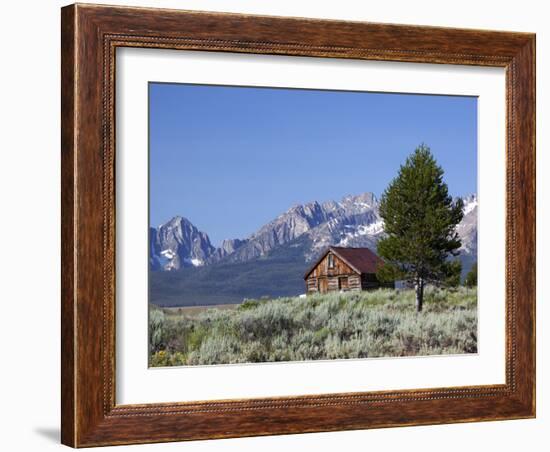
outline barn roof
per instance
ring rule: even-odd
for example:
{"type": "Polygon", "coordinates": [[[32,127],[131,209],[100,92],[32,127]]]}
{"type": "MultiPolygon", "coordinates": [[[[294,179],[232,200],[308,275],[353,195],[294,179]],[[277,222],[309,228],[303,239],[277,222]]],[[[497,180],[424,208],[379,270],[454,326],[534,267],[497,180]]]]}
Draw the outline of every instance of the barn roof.
{"type": "Polygon", "coordinates": [[[379,265],[383,263],[381,258],[368,248],[355,248],[330,246],[326,250],[308,270],[304,277],[305,280],[309,275],[318,265],[330,251],[331,251],[358,273],[362,274],[369,273],[376,273],[379,265]]]}

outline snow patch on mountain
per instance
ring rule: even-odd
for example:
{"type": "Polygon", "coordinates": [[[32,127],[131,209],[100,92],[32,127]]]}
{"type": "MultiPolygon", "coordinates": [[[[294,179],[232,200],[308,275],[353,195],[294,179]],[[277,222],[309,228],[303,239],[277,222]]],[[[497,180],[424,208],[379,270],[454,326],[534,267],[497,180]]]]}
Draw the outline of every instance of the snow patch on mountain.
{"type": "Polygon", "coordinates": [[[352,240],[362,236],[374,236],[379,234],[383,232],[384,228],[384,223],[381,219],[367,225],[361,225],[357,226],[351,225],[345,225],[346,228],[352,229],[351,233],[347,231],[345,235],[336,246],[348,246],[352,240]]]}
{"type": "Polygon", "coordinates": [[[470,195],[470,196],[463,198],[464,205],[463,212],[464,216],[468,215],[472,211],[477,208],[478,204],[476,195],[470,195]]]}
{"type": "Polygon", "coordinates": [[[191,265],[195,267],[203,266],[204,264],[205,263],[201,260],[196,258],[190,258],[192,259],[186,258],[184,258],[184,262],[191,265]]]}
{"type": "Polygon", "coordinates": [[[162,250],[160,254],[167,259],[172,259],[176,256],[175,252],[169,249],[165,250],[162,250]]]}

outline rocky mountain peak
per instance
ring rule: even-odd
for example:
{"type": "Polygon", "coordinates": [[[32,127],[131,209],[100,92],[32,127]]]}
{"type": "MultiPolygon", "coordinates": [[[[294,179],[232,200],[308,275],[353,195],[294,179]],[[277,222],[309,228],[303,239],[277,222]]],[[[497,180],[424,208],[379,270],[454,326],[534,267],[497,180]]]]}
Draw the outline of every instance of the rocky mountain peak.
{"type": "Polygon", "coordinates": [[[152,269],[167,270],[176,270],[184,267],[205,265],[206,261],[215,250],[207,234],[197,229],[186,217],[176,216],[156,229],[150,228],[150,265],[152,269]]]}
{"type": "MultiPolygon", "coordinates": [[[[376,248],[377,241],[384,235],[384,225],[379,213],[379,202],[373,193],[368,192],[357,195],[349,195],[339,201],[311,202],[294,206],[263,226],[256,232],[246,239],[236,239],[224,240],[219,248],[213,247],[207,234],[199,230],[185,217],[177,216],[156,229],[151,228],[151,269],[156,270],[173,270],[190,266],[212,265],[219,262],[238,263],[269,255],[275,249],[300,246],[304,261],[311,261],[328,245],[376,248]],[[300,245],[295,244],[300,239],[300,245]]],[[[477,254],[477,198],[475,194],[463,198],[464,206],[464,218],[457,228],[462,241],[461,253],[475,258],[477,254]]]]}
{"type": "Polygon", "coordinates": [[[357,195],[349,195],[343,198],[341,202],[342,205],[351,207],[367,209],[377,207],[378,203],[376,196],[371,192],[367,192],[357,195]]]}

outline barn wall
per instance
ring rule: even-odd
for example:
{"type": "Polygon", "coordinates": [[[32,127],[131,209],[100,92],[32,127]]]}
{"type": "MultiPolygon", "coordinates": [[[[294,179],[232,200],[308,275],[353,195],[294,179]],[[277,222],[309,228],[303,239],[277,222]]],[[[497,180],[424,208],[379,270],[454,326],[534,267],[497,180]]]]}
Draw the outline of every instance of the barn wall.
{"type": "Polygon", "coordinates": [[[315,293],[318,291],[317,282],[317,278],[310,275],[306,281],[306,293],[308,294],[315,293]]]}
{"type": "Polygon", "coordinates": [[[337,256],[333,254],[334,260],[335,265],[333,269],[328,269],[328,256],[332,253],[328,253],[319,263],[312,273],[312,276],[318,277],[322,276],[326,276],[347,275],[355,274],[355,271],[344,262],[337,256]]]}
{"type": "Polygon", "coordinates": [[[360,275],[355,274],[355,275],[349,277],[348,282],[349,290],[361,290],[362,288],[361,283],[361,279],[360,275]]]}

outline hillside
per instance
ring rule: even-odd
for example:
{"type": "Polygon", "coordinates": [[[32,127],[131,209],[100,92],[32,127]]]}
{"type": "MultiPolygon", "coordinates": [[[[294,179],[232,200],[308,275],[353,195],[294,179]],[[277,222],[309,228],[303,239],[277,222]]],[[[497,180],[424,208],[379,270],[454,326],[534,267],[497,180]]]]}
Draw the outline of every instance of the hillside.
{"type": "Polygon", "coordinates": [[[306,290],[303,276],[309,265],[302,257],[303,249],[310,245],[306,239],[298,239],[290,246],[277,248],[264,257],[241,263],[225,262],[202,267],[186,268],[178,271],[166,272],[150,272],[149,276],[150,290],[149,302],[158,306],[200,306],[239,303],[248,298],[277,297],[302,294],[306,290]]]}

